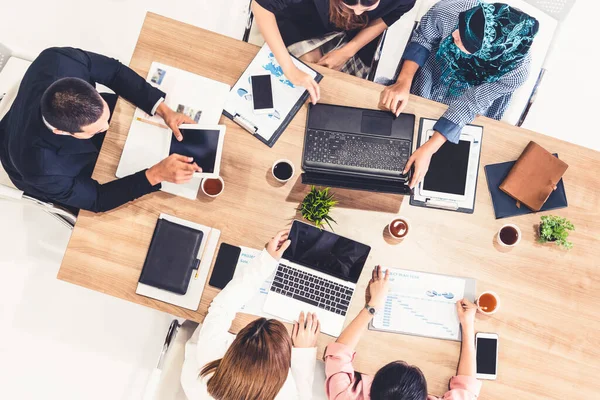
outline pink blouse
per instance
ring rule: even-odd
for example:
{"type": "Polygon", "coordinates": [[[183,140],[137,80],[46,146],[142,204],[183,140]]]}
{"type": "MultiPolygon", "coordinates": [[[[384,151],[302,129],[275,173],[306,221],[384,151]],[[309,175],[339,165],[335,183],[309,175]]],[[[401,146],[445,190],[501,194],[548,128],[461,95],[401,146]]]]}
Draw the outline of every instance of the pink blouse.
{"type": "MultiPolygon", "coordinates": [[[[352,363],[355,353],[352,349],[343,344],[337,343],[331,343],[327,348],[325,355],[326,385],[326,392],[329,400],[370,400],[370,390],[373,378],[372,376],[361,374],[361,379],[357,384],[352,363]]],[[[475,400],[479,395],[481,388],[481,382],[474,377],[470,376],[454,376],[450,381],[450,390],[440,398],[433,396],[428,396],[428,400],[475,400]]]]}

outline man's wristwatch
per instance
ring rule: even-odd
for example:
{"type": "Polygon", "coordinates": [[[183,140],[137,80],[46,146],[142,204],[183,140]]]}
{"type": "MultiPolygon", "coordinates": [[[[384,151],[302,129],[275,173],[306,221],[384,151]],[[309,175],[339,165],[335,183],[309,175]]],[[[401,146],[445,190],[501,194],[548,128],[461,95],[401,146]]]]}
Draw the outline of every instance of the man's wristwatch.
{"type": "Polygon", "coordinates": [[[365,308],[372,316],[376,315],[377,311],[376,309],[368,304],[367,305],[366,303],[365,308]]]}

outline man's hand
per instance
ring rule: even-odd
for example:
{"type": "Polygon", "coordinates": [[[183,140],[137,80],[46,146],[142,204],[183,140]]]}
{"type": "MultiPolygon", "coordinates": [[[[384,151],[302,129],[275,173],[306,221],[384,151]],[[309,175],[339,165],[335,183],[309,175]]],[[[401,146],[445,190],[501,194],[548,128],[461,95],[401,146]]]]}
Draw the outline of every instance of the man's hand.
{"type": "Polygon", "coordinates": [[[466,299],[462,299],[456,302],[456,306],[458,317],[463,329],[474,330],[474,325],[476,312],[478,308],[476,304],[473,303],[466,299]]]}
{"type": "Polygon", "coordinates": [[[183,137],[179,129],[179,125],[184,124],[195,124],[196,122],[188,116],[181,113],[178,113],[170,109],[164,101],[157,107],[156,113],[162,117],[166,124],[172,131],[174,135],[178,141],[182,141],[183,137]]]}
{"type": "Polygon", "coordinates": [[[411,81],[407,81],[399,80],[398,82],[385,88],[380,95],[380,107],[391,112],[398,117],[405,109],[409,101],[411,81]]]}
{"type": "Polygon", "coordinates": [[[266,243],[265,247],[267,251],[274,259],[279,261],[285,251],[289,246],[291,242],[288,238],[289,230],[279,231],[268,243],[266,243]]]}
{"type": "Polygon", "coordinates": [[[346,46],[342,46],[342,47],[331,51],[323,56],[317,63],[319,65],[324,66],[331,69],[339,71],[350,58],[355,55],[348,51],[346,46]]]}
{"type": "Polygon", "coordinates": [[[372,278],[369,283],[365,296],[366,304],[378,310],[382,309],[386,299],[389,289],[389,268],[384,274],[382,271],[380,266],[376,266],[373,270],[372,274],[372,278]]]}
{"type": "Polygon", "coordinates": [[[194,172],[201,172],[202,170],[196,163],[192,163],[193,158],[175,154],[171,154],[171,155],[146,171],[147,178],[151,185],[155,185],[164,181],[179,184],[188,182],[192,179],[194,172]]]}
{"type": "Polygon", "coordinates": [[[300,312],[298,321],[293,324],[291,337],[294,348],[311,348],[316,347],[317,340],[320,329],[320,323],[315,313],[307,313],[305,320],[304,312],[300,312]]]}
{"type": "Polygon", "coordinates": [[[320,100],[320,88],[318,83],[308,74],[293,66],[293,69],[291,71],[285,72],[285,75],[294,85],[299,86],[306,88],[310,95],[311,101],[313,105],[317,103],[318,100],[320,100]]]}

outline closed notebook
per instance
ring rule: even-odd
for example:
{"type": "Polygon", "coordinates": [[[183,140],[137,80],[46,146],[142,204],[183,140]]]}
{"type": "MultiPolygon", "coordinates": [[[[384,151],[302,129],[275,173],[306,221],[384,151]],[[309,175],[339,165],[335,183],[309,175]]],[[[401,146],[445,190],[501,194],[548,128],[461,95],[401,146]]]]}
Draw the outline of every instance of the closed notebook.
{"type": "Polygon", "coordinates": [[[199,264],[198,254],[202,242],[203,232],[198,230],[160,218],[157,223],[140,277],[138,282],[151,286],[183,295],[186,293],[193,270],[197,269],[199,264]]]}
{"type": "Polygon", "coordinates": [[[517,207],[521,203],[534,211],[539,211],[542,207],[552,192],[555,190],[558,183],[568,167],[566,163],[555,157],[549,152],[535,142],[531,141],[527,146],[505,179],[500,186],[500,190],[517,200],[517,207]]]}

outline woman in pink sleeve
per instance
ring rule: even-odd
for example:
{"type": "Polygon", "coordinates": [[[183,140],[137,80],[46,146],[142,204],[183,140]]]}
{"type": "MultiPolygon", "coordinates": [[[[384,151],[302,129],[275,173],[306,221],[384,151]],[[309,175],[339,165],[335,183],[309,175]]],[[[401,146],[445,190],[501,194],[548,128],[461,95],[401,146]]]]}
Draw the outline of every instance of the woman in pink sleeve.
{"type": "Polygon", "coordinates": [[[373,271],[366,295],[366,305],[335,342],[328,346],[325,354],[326,382],[328,400],[473,400],[478,397],[482,383],[476,379],[475,336],[474,323],[477,306],[466,299],[461,300],[456,303],[458,314],[462,329],[462,342],[460,359],[457,375],[450,380],[450,390],[440,398],[428,395],[426,379],[418,367],[409,365],[403,361],[395,361],[384,366],[373,376],[358,373],[353,369],[354,350],[370,321],[377,312],[383,308],[389,287],[389,272],[383,273],[378,265],[373,271]]]}

